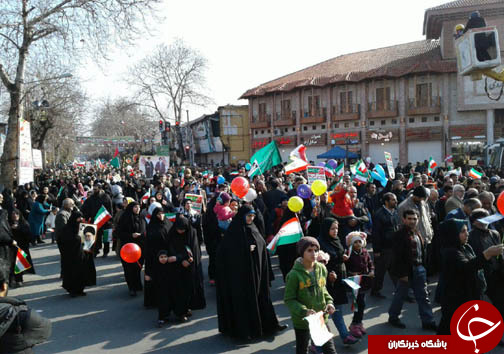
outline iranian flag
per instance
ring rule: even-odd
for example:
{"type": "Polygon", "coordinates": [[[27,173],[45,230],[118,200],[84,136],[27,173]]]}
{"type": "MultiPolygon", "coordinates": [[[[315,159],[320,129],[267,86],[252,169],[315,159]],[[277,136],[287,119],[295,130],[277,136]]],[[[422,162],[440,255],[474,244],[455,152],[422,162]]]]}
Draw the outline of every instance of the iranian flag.
{"type": "Polygon", "coordinates": [[[292,160],[299,159],[304,161],[307,162],[306,151],[306,147],[302,144],[297,147],[290,153],[289,158],[292,160]]]}
{"type": "Polygon", "coordinates": [[[97,225],[97,229],[100,229],[105,223],[111,219],[111,216],[105,207],[102,205],[96,215],[93,223],[96,225],[97,225]]]}
{"type": "Polygon", "coordinates": [[[411,172],[409,178],[407,182],[406,189],[410,189],[413,188],[413,175],[411,172]]]}
{"type": "Polygon", "coordinates": [[[366,183],[368,180],[369,175],[367,173],[363,173],[359,170],[357,170],[354,176],[353,180],[359,183],[366,183]]]}
{"type": "Polygon", "coordinates": [[[362,160],[360,160],[355,163],[355,164],[350,166],[350,168],[351,172],[354,176],[358,170],[359,171],[364,174],[365,174],[368,172],[367,168],[365,164],[362,160]]]}
{"type": "Polygon", "coordinates": [[[481,179],[483,177],[483,173],[473,168],[471,168],[471,170],[469,172],[469,176],[475,179],[481,179]]]}
{"type": "Polygon", "coordinates": [[[112,242],[113,240],[113,229],[106,229],[108,230],[104,230],[102,240],[104,242],[112,242]]]}
{"type": "Polygon", "coordinates": [[[142,203],[146,204],[148,201],[150,197],[151,192],[150,189],[142,196],[141,201],[142,203]]]}
{"type": "Polygon", "coordinates": [[[302,228],[299,221],[297,217],[293,217],[284,223],[278,232],[269,244],[268,243],[267,249],[273,254],[275,253],[278,246],[295,243],[299,241],[303,235],[302,228]]]}
{"type": "Polygon", "coordinates": [[[344,162],[341,163],[341,164],[337,166],[334,170],[335,175],[340,178],[343,177],[344,173],[344,162]]]}
{"type": "Polygon", "coordinates": [[[434,170],[437,166],[437,164],[433,158],[431,157],[429,158],[428,167],[428,174],[430,175],[434,170]]]}
{"type": "Polygon", "coordinates": [[[176,214],[174,213],[165,213],[165,218],[172,222],[175,222],[176,218],[176,214]]]}
{"type": "Polygon", "coordinates": [[[330,166],[326,164],[325,168],[324,166],[325,172],[325,176],[329,178],[333,178],[335,176],[334,171],[331,166],[330,166]]]}
{"type": "Polygon", "coordinates": [[[309,163],[301,159],[297,158],[293,159],[291,157],[292,162],[287,165],[284,167],[285,171],[285,174],[288,175],[292,173],[298,172],[306,170],[306,169],[309,164],[309,163]]]}
{"type": "Polygon", "coordinates": [[[450,155],[446,157],[444,161],[447,163],[451,163],[453,161],[453,157],[454,156],[450,155]]]}
{"type": "Polygon", "coordinates": [[[28,269],[32,267],[30,263],[28,262],[26,253],[21,249],[19,247],[17,253],[16,257],[16,261],[14,270],[15,274],[19,274],[28,269]]]}
{"type": "Polygon", "coordinates": [[[234,171],[230,172],[230,175],[234,177],[238,176],[239,174],[239,172],[237,171],[234,171]]]}

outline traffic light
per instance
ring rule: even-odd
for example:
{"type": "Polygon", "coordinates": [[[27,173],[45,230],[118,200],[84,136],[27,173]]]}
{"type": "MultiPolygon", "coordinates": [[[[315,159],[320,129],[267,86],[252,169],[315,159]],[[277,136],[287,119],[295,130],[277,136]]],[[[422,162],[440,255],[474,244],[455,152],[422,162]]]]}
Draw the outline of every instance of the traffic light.
{"type": "Polygon", "coordinates": [[[171,130],[171,126],[170,122],[166,122],[165,129],[165,131],[169,133],[171,130]]]}
{"type": "Polygon", "coordinates": [[[159,128],[160,132],[163,132],[164,130],[164,122],[163,120],[159,120],[159,128]]]}
{"type": "Polygon", "coordinates": [[[180,124],[179,120],[178,122],[177,120],[175,123],[176,126],[179,126],[180,124]]]}

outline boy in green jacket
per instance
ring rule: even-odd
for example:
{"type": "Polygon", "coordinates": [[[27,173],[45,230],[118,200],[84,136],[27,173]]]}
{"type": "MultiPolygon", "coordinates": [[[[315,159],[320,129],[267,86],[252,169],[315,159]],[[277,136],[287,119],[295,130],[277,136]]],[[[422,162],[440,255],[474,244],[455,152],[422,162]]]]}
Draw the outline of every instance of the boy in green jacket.
{"type": "MultiPolygon", "coordinates": [[[[326,284],[327,270],[323,264],[316,262],[317,254],[320,248],[318,241],[315,238],[307,236],[300,239],[297,244],[297,249],[298,253],[301,257],[297,259],[292,269],[288,274],[286,278],[286,284],[284,297],[284,301],[290,311],[295,331],[296,339],[296,354],[307,354],[310,340],[310,335],[308,323],[303,318],[320,311],[326,311],[330,316],[335,310],[333,304],[333,300],[326,288],[326,284]]],[[[336,353],[332,338],[322,346],[323,354],[336,353]]],[[[328,318],[327,313],[325,319],[326,325],[328,318]]]]}

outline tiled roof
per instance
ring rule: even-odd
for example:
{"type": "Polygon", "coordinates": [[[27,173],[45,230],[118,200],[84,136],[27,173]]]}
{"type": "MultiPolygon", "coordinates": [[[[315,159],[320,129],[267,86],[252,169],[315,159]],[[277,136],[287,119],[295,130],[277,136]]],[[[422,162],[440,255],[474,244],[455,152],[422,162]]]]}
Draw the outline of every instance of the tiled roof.
{"type": "Polygon", "coordinates": [[[440,45],[439,40],[423,40],[419,41],[344,55],[334,58],[263,84],[244,93],[240,98],[245,98],[264,95],[271,92],[286,92],[300,87],[321,86],[341,82],[356,82],[372,78],[399,77],[414,73],[439,72],[457,72],[456,61],[441,60],[440,45]]]}
{"type": "Polygon", "coordinates": [[[502,2],[502,0],[458,0],[440,5],[436,7],[429,8],[427,11],[432,11],[448,9],[477,6],[502,2]]]}

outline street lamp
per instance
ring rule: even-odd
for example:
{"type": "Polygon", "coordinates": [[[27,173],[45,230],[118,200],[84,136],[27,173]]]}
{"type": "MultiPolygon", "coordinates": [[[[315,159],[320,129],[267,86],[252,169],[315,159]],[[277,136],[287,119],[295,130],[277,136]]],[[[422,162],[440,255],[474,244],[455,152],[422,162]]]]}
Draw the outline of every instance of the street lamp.
{"type": "Polygon", "coordinates": [[[69,73],[65,73],[59,76],[53,77],[52,77],[44,79],[27,82],[24,82],[24,84],[30,84],[43,82],[48,81],[56,80],[60,79],[69,78],[73,77],[73,75],[69,73]]]}

